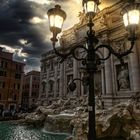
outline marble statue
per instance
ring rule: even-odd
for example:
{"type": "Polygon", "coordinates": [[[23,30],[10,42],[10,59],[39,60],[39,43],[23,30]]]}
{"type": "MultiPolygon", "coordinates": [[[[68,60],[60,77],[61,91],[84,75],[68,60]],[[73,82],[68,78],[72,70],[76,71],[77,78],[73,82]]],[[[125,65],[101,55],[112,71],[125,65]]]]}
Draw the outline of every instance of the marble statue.
{"type": "Polygon", "coordinates": [[[117,76],[119,90],[128,89],[129,87],[129,79],[128,78],[129,74],[128,69],[127,69],[123,66],[121,66],[121,68],[118,74],[118,78],[117,76]]]}

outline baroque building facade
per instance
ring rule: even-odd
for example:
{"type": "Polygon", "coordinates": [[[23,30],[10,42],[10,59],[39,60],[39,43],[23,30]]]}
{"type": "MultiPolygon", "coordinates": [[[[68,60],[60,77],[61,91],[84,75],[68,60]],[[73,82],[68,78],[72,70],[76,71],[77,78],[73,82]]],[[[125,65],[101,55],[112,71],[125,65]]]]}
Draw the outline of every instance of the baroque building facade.
{"type": "MultiPolygon", "coordinates": [[[[112,55],[109,59],[101,63],[98,70],[95,75],[95,87],[96,95],[100,97],[104,103],[105,106],[111,106],[116,104],[128,100],[132,96],[139,92],[140,92],[140,46],[139,48],[140,42],[140,36],[138,31],[138,38],[133,49],[133,53],[130,54],[124,58],[124,64],[125,65],[121,66],[120,62],[116,57],[112,55]]],[[[68,97],[79,97],[83,96],[83,97],[88,95],[88,87],[84,85],[79,81],[76,81],[77,87],[74,92],[69,91],[68,85],[72,79],[77,78],[81,78],[86,74],[80,67],[84,67],[81,62],[76,60],[71,56],[62,63],[59,63],[59,59],[52,50],[47,52],[42,55],[41,66],[41,84],[39,100],[46,101],[62,97],[70,98],[68,97]]],[[[117,52],[125,50],[130,47],[130,43],[127,39],[128,35],[123,24],[123,20],[121,14],[121,8],[124,4],[124,2],[120,1],[111,6],[104,9],[98,13],[94,19],[95,24],[94,28],[99,39],[99,43],[106,44],[110,44],[117,52]]],[[[87,28],[87,21],[85,16],[82,12],[79,15],[80,23],[76,24],[71,28],[63,32],[63,35],[61,36],[60,43],[61,47],[58,48],[59,51],[64,52],[76,45],[86,45],[85,40],[87,28]]],[[[108,53],[107,49],[102,49],[98,51],[97,56],[98,57],[104,58],[108,53]]],[[[77,56],[82,57],[86,56],[86,53],[82,51],[77,51],[77,56]]]]}

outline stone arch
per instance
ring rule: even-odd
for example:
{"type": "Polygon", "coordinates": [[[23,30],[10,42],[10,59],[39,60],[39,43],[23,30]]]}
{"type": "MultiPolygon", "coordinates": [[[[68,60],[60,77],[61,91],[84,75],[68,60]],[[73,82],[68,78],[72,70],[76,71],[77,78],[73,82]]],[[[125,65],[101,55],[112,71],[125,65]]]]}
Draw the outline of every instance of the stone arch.
{"type": "Polygon", "coordinates": [[[103,54],[99,49],[96,53],[96,58],[104,58],[104,55],[103,54]]]}

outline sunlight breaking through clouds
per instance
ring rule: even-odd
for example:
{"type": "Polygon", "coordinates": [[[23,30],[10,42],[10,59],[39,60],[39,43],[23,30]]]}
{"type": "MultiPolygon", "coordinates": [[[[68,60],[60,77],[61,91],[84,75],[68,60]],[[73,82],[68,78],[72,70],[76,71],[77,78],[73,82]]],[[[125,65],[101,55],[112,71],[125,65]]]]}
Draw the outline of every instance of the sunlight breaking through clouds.
{"type": "Polygon", "coordinates": [[[12,48],[9,46],[4,45],[0,45],[0,47],[2,47],[3,48],[5,52],[13,53],[13,55],[17,55],[18,57],[22,57],[27,58],[28,56],[28,54],[26,53],[21,52],[24,50],[22,48],[16,49],[18,48],[12,48]]]}
{"type": "Polygon", "coordinates": [[[38,17],[34,17],[28,21],[32,24],[40,24],[46,22],[46,19],[42,19],[38,17]]]}
{"type": "Polygon", "coordinates": [[[25,45],[29,42],[28,41],[24,39],[20,39],[19,42],[20,43],[23,45],[25,45]]]}
{"type": "Polygon", "coordinates": [[[54,0],[29,0],[27,1],[32,1],[37,3],[40,4],[45,4],[49,5],[54,2],[52,1],[54,0]]]}

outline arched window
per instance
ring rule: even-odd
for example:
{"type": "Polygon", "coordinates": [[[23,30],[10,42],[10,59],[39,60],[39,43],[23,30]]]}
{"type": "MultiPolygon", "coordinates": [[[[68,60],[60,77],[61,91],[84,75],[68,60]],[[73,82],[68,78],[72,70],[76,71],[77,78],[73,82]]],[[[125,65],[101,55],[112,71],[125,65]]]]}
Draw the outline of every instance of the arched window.
{"type": "Polygon", "coordinates": [[[54,81],[50,80],[49,83],[49,90],[47,91],[52,92],[53,92],[54,88],[54,81]]]}
{"type": "Polygon", "coordinates": [[[44,80],[42,83],[42,92],[44,93],[46,90],[46,82],[44,80]]]}
{"type": "Polygon", "coordinates": [[[52,70],[54,70],[54,64],[53,59],[50,63],[50,70],[54,71],[52,70]]]}

